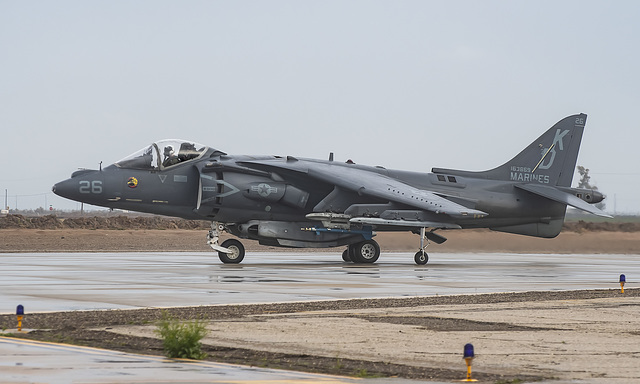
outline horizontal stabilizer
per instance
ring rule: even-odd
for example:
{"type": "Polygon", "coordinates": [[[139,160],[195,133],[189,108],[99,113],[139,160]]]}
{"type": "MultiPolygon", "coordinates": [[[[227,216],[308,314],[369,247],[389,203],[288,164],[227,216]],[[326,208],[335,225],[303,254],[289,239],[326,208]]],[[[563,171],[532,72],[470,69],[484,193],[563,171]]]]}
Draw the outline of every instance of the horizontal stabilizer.
{"type": "Polygon", "coordinates": [[[461,229],[461,226],[456,224],[440,222],[430,221],[413,221],[399,220],[385,219],[369,217],[357,217],[349,220],[352,223],[356,223],[372,225],[384,225],[388,226],[411,227],[420,228],[461,229]]]}
{"type": "Polygon", "coordinates": [[[564,192],[553,187],[536,184],[517,184],[516,187],[535,194],[569,206],[603,217],[612,218],[612,217],[596,207],[586,202],[574,195],[564,192]]]}

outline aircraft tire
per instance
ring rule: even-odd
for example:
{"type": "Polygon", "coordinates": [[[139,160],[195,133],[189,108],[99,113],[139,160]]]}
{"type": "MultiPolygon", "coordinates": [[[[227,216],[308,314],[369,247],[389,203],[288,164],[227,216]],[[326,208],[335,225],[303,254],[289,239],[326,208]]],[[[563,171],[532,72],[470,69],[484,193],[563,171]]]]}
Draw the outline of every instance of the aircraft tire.
{"type": "Polygon", "coordinates": [[[428,262],[429,258],[427,253],[421,250],[416,253],[414,259],[416,264],[419,265],[426,265],[428,262]]]}
{"type": "Polygon", "coordinates": [[[242,243],[235,239],[226,239],[221,245],[222,247],[230,249],[233,253],[229,254],[222,252],[218,252],[218,255],[221,261],[226,264],[236,264],[240,263],[243,259],[245,255],[245,249],[242,243]]]}
{"type": "Polygon", "coordinates": [[[343,261],[347,262],[351,262],[352,261],[351,259],[350,252],[350,248],[347,248],[347,249],[343,251],[342,256],[343,261]]]}
{"type": "Polygon", "coordinates": [[[366,264],[375,263],[378,259],[380,255],[380,248],[377,242],[373,240],[368,240],[352,245],[353,249],[353,253],[350,258],[356,263],[364,263],[366,264]]]}

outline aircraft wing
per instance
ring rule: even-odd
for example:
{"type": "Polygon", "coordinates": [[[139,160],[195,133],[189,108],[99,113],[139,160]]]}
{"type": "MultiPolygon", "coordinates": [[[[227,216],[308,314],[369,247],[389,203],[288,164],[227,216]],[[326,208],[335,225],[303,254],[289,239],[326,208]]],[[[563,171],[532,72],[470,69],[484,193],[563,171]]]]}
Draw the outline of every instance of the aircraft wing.
{"type": "Polygon", "coordinates": [[[354,191],[361,195],[366,195],[399,203],[435,213],[448,215],[454,218],[483,217],[488,215],[486,212],[475,210],[453,202],[430,191],[417,188],[379,173],[372,172],[357,168],[352,168],[341,164],[337,165],[305,161],[289,158],[287,162],[279,161],[247,161],[242,163],[258,166],[263,169],[268,168],[275,170],[280,169],[304,173],[309,176],[344,189],[354,191]]]}
{"type": "MultiPolygon", "coordinates": [[[[439,214],[445,214],[455,218],[474,217],[483,217],[488,215],[485,212],[469,208],[453,202],[430,191],[416,188],[394,179],[378,174],[373,173],[364,175],[360,178],[357,177],[351,178],[344,184],[352,184],[351,189],[363,195],[367,195],[403,204],[439,214]]],[[[342,180],[337,180],[333,183],[344,188],[347,186],[338,184],[342,180]]],[[[325,175],[330,182],[329,175],[325,175]]]]}
{"type": "Polygon", "coordinates": [[[596,207],[569,193],[564,192],[553,187],[537,184],[517,184],[516,187],[535,194],[549,199],[602,217],[612,218],[612,217],[596,207]]]}

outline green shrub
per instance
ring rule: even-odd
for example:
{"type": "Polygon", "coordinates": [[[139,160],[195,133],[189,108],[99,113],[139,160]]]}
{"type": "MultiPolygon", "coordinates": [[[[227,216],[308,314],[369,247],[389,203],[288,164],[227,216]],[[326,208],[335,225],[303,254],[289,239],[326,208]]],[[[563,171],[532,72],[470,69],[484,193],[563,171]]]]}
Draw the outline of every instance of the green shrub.
{"type": "Polygon", "coordinates": [[[201,349],[201,345],[200,340],[207,335],[206,325],[206,321],[197,320],[186,322],[181,322],[164,312],[161,319],[158,323],[156,333],[160,335],[162,339],[164,350],[167,356],[171,358],[202,359],[207,356],[201,349]]]}

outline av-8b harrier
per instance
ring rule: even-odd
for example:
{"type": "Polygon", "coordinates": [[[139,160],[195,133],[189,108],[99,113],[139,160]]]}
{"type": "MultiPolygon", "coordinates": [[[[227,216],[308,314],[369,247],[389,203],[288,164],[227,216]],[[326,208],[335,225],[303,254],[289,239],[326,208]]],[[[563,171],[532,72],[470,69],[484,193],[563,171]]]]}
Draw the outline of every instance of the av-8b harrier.
{"type": "Polygon", "coordinates": [[[218,244],[220,232],[226,231],[240,238],[257,240],[263,245],[284,247],[317,248],[348,246],[341,257],[355,263],[374,263],[380,257],[380,247],[373,237],[379,231],[410,231],[420,235],[420,247],[414,258],[417,264],[427,264],[428,256],[425,250],[430,241],[440,244],[447,239],[435,231],[468,228],[488,228],[498,231],[547,238],[556,237],[561,230],[567,205],[601,216],[609,216],[592,205],[603,200],[604,196],[595,190],[570,188],[587,115],[579,114],[563,118],[512,159],[497,168],[479,172],[438,168],[433,168],[431,173],[418,173],[333,161],[333,154],[326,160],[308,159],[290,156],[263,156],[229,155],[219,150],[192,142],[177,140],[159,141],[101,170],[77,170],[70,178],[54,185],[53,192],[69,199],[99,206],[185,218],[212,221],[207,241],[224,263],[240,263],[245,255],[244,245],[234,237],[218,244]]]}

